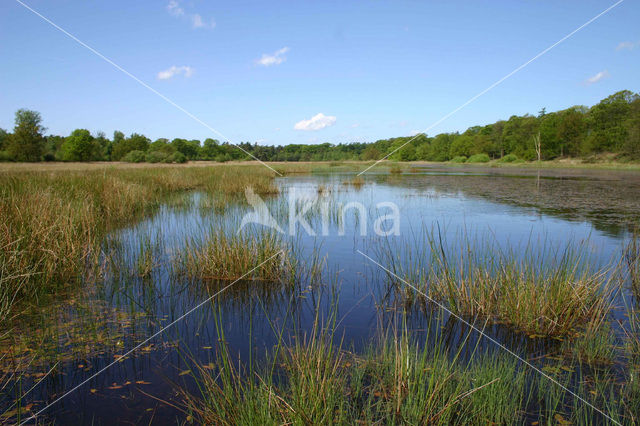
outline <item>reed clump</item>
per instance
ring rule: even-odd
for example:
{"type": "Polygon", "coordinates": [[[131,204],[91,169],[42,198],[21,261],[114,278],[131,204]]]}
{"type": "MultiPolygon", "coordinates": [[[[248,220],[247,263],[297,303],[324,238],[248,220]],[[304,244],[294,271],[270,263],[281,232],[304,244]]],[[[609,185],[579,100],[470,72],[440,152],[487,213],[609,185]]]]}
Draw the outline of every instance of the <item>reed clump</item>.
{"type": "Polygon", "coordinates": [[[331,334],[315,327],[309,334],[288,345],[278,344],[279,350],[266,360],[264,367],[239,367],[222,344],[214,369],[211,365],[197,369],[198,395],[183,391],[185,410],[203,424],[367,424],[378,423],[439,424],[503,424],[521,417],[525,393],[525,374],[512,359],[501,356],[479,358],[470,363],[448,358],[442,342],[427,347],[421,346],[406,335],[397,339],[384,339],[361,355],[344,351],[331,334]]]}
{"type": "Polygon", "coordinates": [[[361,189],[364,186],[365,182],[364,178],[360,176],[356,176],[351,179],[343,181],[343,185],[347,186],[351,186],[357,190],[361,189]]]}
{"type": "Polygon", "coordinates": [[[290,256],[290,249],[276,233],[266,232],[259,234],[250,234],[242,233],[229,235],[218,232],[211,232],[204,243],[192,240],[188,242],[176,259],[176,271],[192,279],[221,280],[253,279],[267,281],[279,281],[289,276],[293,270],[293,261],[290,256]],[[262,262],[266,262],[257,268],[262,262]],[[247,275],[247,272],[254,270],[247,275]]]}
{"type": "MultiPolygon", "coordinates": [[[[569,245],[561,249],[545,246],[534,253],[530,247],[518,252],[505,251],[497,246],[485,246],[463,239],[448,249],[437,233],[425,232],[427,253],[407,256],[411,265],[402,262],[399,254],[407,251],[389,247],[383,253],[393,271],[404,277],[432,299],[444,305],[457,316],[486,318],[511,327],[532,337],[554,337],[573,336],[579,331],[589,327],[596,330],[610,312],[612,296],[618,289],[616,268],[602,268],[594,271],[589,267],[584,248],[569,245]]],[[[389,276],[394,285],[404,286],[395,276],[389,276]]]]}
{"type": "Polygon", "coordinates": [[[570,264],[568,258],[562,260],[560,265],[540,270],[535,264],[517,262],[506,259],[500,259],[494,264],[485,264],[471,260],[466,270],[457,272],[447,271],[432,276],[429,293],[438,300],[447,301],[451,310],[458,315],[489,317],[506,324],[535,337],[559,337],[572,334],[589,323],[602,321],[609,311],[611,297],[614,287],[611,281],[604,272],[592,274],[586,271],[578,271],[576,264],[570,264]]]}
{"type": "Polygon", "coordinates": [[[392,164],[389,169],[389,173],[394,174],[402,174],[403,172],[402,168],[400,165],[396,163],[397,164],[392,164]]]}

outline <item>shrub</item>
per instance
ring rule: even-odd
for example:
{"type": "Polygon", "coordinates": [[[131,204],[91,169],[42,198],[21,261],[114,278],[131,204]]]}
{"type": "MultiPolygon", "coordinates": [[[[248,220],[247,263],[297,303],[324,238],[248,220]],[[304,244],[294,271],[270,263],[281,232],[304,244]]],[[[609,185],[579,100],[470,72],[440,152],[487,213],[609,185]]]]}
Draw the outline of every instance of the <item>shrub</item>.
{"type": "Polygon", "coordinates": [[[480,153],[482,154],[476,154],[471,156],[467,161],[467,163],[486,163],[490,161],[490,157],[486,154],[484,153],[480,153]]]}
{"type": "Polygon", "coordinates": [[[122,161],[126,162],[135,163],[140,163],[145,161],[145,153],[142,151],[137,150],[133,150],[126,154],[122,159],[122,161]]]}
{"type": "Polygon", "coordinates": [[[12,161],[13,159],[9,152],[7,151],[0,151],[0,162],[12,161]]]}
{"type": "Polygon", "coordinates": [[[165,160],[169,157],[171,156],[166,153],[161,151],[152,151],[147,153],[145,157],[145,161],[149,163],[155,163],[166,162],[165,160]]]}
{"type": "Polygon", "coordinates": [[[497,161],[504,163],[510,163],[514,162],[518,160],[518,157],[514,154],[508,154],[497,161]]]}
{"type": "Polygon", "coordinates": [[[467,157],[463,156],[457,156],[450,160],[450,162],[455,163],[464,163],[467,161],[467,157]]]}
{"type": "Polygon", "coordinates": [[[186,156],[182,153],[178,151],[178,152],[173,153],[169,158],[170,162],[174,163],[178,163],[180,164],[188,162],[186,156]]]}

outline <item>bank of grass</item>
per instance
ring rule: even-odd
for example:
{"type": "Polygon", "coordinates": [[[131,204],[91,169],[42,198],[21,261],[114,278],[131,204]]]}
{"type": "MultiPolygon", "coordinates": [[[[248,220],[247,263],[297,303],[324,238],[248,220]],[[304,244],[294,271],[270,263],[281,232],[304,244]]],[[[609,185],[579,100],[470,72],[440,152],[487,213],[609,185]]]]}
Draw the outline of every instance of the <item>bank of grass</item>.
{"type": "Polygon", "coordinates": [[[57,170],[44,172],[34,171],[12,171],[0,173],[0,278],[2,285],[0,304],[6,318],[13,305],[26,301],[34,304],[41,297],[62,292],[72,284],[82,278],[84,273],[99,261],[99,244],[107,230],[126,225],[154,211],[168,195],[194,190],[206,192],[216,197],[228,198],[241,196],[249,185],[259,194],[276,193],[277,189],[273,181],[274,174],[262,166],[174,167],[112,168],[78,171],[57,170]]]}
{"type": "Polygon", "coordinates": [[[525,373],[514,359],[501,355],[492,357],[479,356],[471,362],[451,358],[443,342],[423,346],[406,334],[400,336],[384,335],[361,355],[344,350],[327,324],[321,326],[316,323],[311,331],[288,344],[279,343],[273,353],[258,367],[244,366],[235,361],[224,343],[220,345],[216,363],[194,369],[198,392],[181,391],[186,412],[200,424],[400,424],[506,424],[522,419],[525,402],[525,373]]]}
{"type": "MultiPolygon", "coordinates": [[[[605,370],[585,375],[576,363],[541,366],[547,376],[540,374],[505,351],[487,351],[464,332],[457,348],[451,348],[441,335],[425,342],[423,334],[412,336],[403,325],[400,335],[389,332],[383,333],[361,353],[345,350],[333,331],[335,326],[327,322],[320,326],[316,323],[310,331],[286,343],[280,341],[264,360],[247,365],[238,361],[223,338],[219,342],[215,362],[193,367],[197,390],[178,389],[186,416],[201,424],[436,424],[443,425],[540,424],[636,424],[640,398],[639,387],[632,374],[622,383],[605,370]]],[[[440,329],[444,323],[433,325],[440,329]]]]}
{"type": "Polygon", "coordinates": [[[291,249],[282,239],[279,235],[274,232],[250,233],[233,233],[229,235],[215,230],[211,230],[203,243],[195,240],[188,241],[184,249],[176,257],[176,272],[192,279],[225,281],[236,280],[242,278],[247,280],[276,281],[284,280],[292,273],[294,261],[291,257],[291,249]],[[262,262],[267,262],[257,269],[262,262]],[[247,272],[256,269],[251,273],[247,272]]]}
{"type": "MultiPolygon", "coordinates": [[[[425,230],[424,235],[424,245],[420,243],[410,256],[407,248],[382,245],[378,253],[389,269],[417,287],[432,299],[445,304],[450,311],[459,316],[484,318],[505,325],[533,337],[550,337],[559,338],[575,335],[587,327],[597,329],[604,322],[612,307],[612,297],[619,288],[617,268],[607,267],[596,269],[591,268],[586,260],[586,245],[568,245],[557,247],[544,243],[535,251],[529,246],[517,251],[503,250],[496,245],[483,244],[464,236],[447,250],[439,232],[425,230]]],[[[389,282],[405,291],[407,286],[398,280],[395,275],[389,273],[389,282]]]]}

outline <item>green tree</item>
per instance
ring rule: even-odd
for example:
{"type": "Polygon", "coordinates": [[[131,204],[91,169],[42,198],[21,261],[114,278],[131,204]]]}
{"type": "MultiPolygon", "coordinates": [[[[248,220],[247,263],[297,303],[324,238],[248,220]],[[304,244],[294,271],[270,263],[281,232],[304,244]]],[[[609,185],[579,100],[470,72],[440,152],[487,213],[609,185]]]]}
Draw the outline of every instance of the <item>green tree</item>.
{"type": "Polygon", "coordinates": [[[172,146],[166,138],[160,138],[155,141],[149,145],[149,152],[161,152],[168,155],[173,154],[176,150],[174,146],[172,146]]]}
{"type": "Polygon", "coordinates": [[[559,146],[559,150],[558,155],[563,156],[577,156],[580,152],[585,139],[587,130],[586,115],[587,107],[576,106],[558,113],[559,119],[557,130],[557,134],[559,146]]]}
{"type": "Polygon", "coordinates": [[[599,103],[591,108],[588,116],[589,127],[591,132],[586,141],[583,151],[585,154],[603,152],[607,151],[616,152],[620,150],[624,143],[627,133],[624,123],[629,117],[631,110],[631,103],[638,98],[638,94],[625,90],[616,93],[604,99],[599,103]]]}
{"type": "Polygon", "coordinates": [[[629,118],[624,122],[627,136],[622,148],[622,153],[626,156],[634,160],[640,159],[640,99],[637,98],[631,102],[629,118]]]}
{"type": "Polygon", "coordinates": [[[559,126],[562,119],[559,113],[551,113],[541,116],[539,130],[540,136],[542,159],[550,159],[561,155],[561,141],[559,137],[559,126]]]}
{"type": "Polygon", "coordinates": [[[7,149],[10,155],[15,161],[36,162],[41,160],[45,147],[46,141],[42,133],[47,130],[42,125],[42,119],[40,113],[31,110],[23,109],[19,109],[15,115],[15,124],[14,131],[9,139],[7,149]]]}
{"type": "Polygon", "coordinates": [[[70,136],[66,138],[61,148],[61,157],[63,161],[93,161],[101,159],[101,147],[87,129],[77,129],[72,132],[70,136]]]}
{"type": "Polygon", "coordinates": [[[430,161],[447,161],[451,158],[450,153],[450,148],[454,138],[458,135],[454,134],[444,133],[442,134],[438,134],[432,141],[430,145],[426,159],[430,161]]]}
{"type": "MultiPolygon", "coordinates": [[[[204,141],[204,145],[201,151],[202,158],[208,160],[212,160],[216,158],[220,154],[219,147],[219,141],[215,139],[208,138],[204,141]]],[[[258,158],[263,158],[264,156],[260,157],[257,153],[258,158]]]]}
{"type": "Polygon", "coordinates": [[[3,129],[0,128],[0,151],[2,151],[5,149],[5,145],[6,145],[9,138],[9,135],[7,131],[3,129]]]}
{"type": "Polygon", "coordinates": [[[361,155],[361,159],[367,161],[374,160],[378,160],[382,158],[383,154],[372,144],[367,146],[364,150],[361,155]]]}
{"type": "Polygon", "coordinates": [[[150,144],[150,140],[144,136],[136,133],[133,133],[129,138],[125,139],[116,138],[116,134],[114,132],[114,141],[111,155],[112,159],[117,161],[122,159],[127,154],[132,151],[140,151],[144,153],[148,150],[150,144]]]}
{"type": "Polygon", "coordinates": [[[474,153],[474,136],[466,134],[456,136],[451,144],[450,151],[450,158],[459,156],[463,156],[468,157],[474,153]]]}
{"type": "Polygon", "coordinates": [[[523,116],[512,116],[505,124],[503,130],[503,136],[504,152],[507,154],[514,154],[523,159],[532,160],[536,158],[535,148],[533,142],[533,137],[537,134],[539,125],[537,118],[529,115],[523,116]]]}

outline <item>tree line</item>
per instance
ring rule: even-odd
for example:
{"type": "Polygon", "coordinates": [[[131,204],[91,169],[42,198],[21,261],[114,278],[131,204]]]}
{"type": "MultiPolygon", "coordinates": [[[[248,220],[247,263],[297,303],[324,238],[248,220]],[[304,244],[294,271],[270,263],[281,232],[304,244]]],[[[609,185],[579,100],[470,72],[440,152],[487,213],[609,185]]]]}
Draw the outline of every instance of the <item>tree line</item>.
{"type": "Polygon", "coordinates": [[[315,161],[376,160],[404,145],[389,157],[396,161],[432,161],[481,162],[497,159],[504,161],[548,160],[566,157],[594,158],[600,154],[611,153],[619,160],[640,160],[640,95],[624,89],[608,97],[591,107],[577,106],[554,112],[547,112],[544,108],[536,115],[511,116],[508,120],[501,120],[488,125],[471,127],[462,133],[443,133],[430,137],[423,134],[379,140],[371,143],[317,144],[313,145],[295,144],[280,146],[265,146],[244,142],[238,144],[245,152],[230,143],[210,138],[203,141],[177,138],[172,140],[162,138],[152,141],[143,135],[135,133],[128,136],[116,130],[110,140],[102,131],[94,135],[85,129],[76,129],[69,136],[45,135],[41,114],[35,111],[20,109],[15,113],[15,125],[12,134],[0,128],[0,161],[36,162],[41,161],[109,161],[182,163],[191,160],[211,160],[221,162],[252,159],[246,152],[263,161],[315,161]]]}

